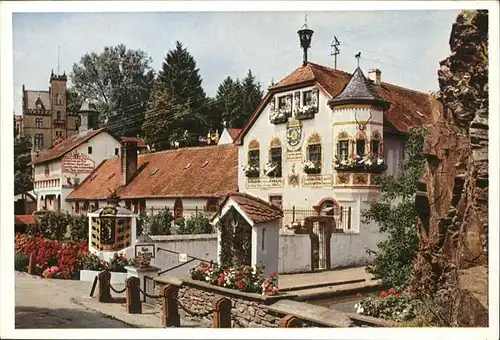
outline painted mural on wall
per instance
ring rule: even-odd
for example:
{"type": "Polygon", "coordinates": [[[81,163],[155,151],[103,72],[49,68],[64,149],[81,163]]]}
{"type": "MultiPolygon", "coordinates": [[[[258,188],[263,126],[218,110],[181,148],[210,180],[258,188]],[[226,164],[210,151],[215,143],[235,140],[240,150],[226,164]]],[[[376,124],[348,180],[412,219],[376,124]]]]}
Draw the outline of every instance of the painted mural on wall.
{"type": "Polygon", "coordinates": [[[74,150],[66,155],[62,160],[62,172],[67,173],[76,174],[89,173],[93,171],[95,167],[95,162],[88,156],[82,153],[78,152],[78,150],[74,150]]]}

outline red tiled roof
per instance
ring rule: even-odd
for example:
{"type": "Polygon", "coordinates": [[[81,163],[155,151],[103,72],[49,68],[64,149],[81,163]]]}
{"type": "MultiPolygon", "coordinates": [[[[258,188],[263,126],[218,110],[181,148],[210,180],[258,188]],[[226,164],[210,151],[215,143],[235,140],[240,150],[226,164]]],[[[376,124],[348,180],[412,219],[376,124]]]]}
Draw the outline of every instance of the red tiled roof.
{"type": "MultiPolygon", "coordinates": [[[[442,109],[440,103],[428,94],[383,82],[379,85],[375,85],[374,88],[378,94],[391,103],[390,108],[385,112],[385,116],[394,127],[401,132],[406,132],[410,127],[422,125],[430,123],[434,115],[442,109]]],[[[300,67],[274,85],[270,90],[266,97],[245,126],[235,142],[240,143],[261,112],[267,102],[275,92],[296,86],[311,84],[318,84],[324,91],[328,95],[333,98],[340,94],[349,81],[352,75],[346,72],[340,70],[336,70],[320,65],[309,62],[304,66],[300,67]]]]}
{"type": "Polygon", "coordinates": [[[104,199],[109,195],[109,191],[118,188],[117,193],[122,199],[131,198],[193,197],[222,197],[229,193],[238,189],[237,179],[238,175],[238,161],[237,146],[230,144],[215,146],[186,148],[138,155],[138,172],[127,186],[121,187],[120,159],[116,158],[103,161],[81,184],[79,188],[70,193],[67,200],[104,199]]]}
{"type": "Polygon", "coordinates": [[[235,192],[227,195],[226,197],[220,205],[222,207],[229,199],[233,199],[245,213],[246,215],[256,223],[262,223],[278,219],[283,217],[283,211],[278,207],[260,198],[244,193],[235,192]]]}
{"type": "Polygon", "coordinates": [[[35,223],[35,217],[32,215],[15,215],[15,225],[34,225],[35,223]]]}
{"type": "Polygon", "coordinates": [[[144,148],[146,147],[146,143],[145,142],[142,138],[134,137],[120,137],[120,142],[137,142],[137,146],[140,148],[144,148]]]}
{"type": "Polygon", "coordinates": [[[241,131],[243,129],[227,129],[230,136],[233,141],[234,141],[241,131]]]}
{"type": "Polygon", "coordinates": [[[97,135],[105,130],[105,127],[97,130],[91,130],[81,135],[74,135],[54,145],[50,148],[42,152],[31,164],[36,164],[41,163],[62,157],[67,153],[85,142],[91,138],[97,135]]]}

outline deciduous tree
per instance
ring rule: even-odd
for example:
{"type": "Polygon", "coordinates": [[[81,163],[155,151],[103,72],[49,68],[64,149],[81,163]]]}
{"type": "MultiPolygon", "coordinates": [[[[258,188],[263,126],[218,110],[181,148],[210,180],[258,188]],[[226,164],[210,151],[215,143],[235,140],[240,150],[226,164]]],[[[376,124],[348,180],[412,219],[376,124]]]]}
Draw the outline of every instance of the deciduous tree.
{"type": "Polygon", "coordinates": [[[135,50],[127,48],[124,44],[114,46],[108,46],[100,53],[93,52],[84,54],[78,63],[74,64],[70,77],[73,84],[73,89],[84,99],[89,99],[95,102],[100,114],[101,125],[106,125],[118,135],[135,136],[139,134],[144,118],[145,107],[147,102],[154,77],[154,73],[150,65],[152,60],[147,53],[139,49],[135,50]]]}

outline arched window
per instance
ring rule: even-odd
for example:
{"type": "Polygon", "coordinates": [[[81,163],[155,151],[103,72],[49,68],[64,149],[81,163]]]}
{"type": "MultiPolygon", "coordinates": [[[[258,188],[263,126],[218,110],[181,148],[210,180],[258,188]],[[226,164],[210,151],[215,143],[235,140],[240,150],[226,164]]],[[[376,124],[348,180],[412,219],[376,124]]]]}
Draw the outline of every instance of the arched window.
{"type": "Polygon", "coordinates": [[[337,156],[340,161],[345,160],[347,160],[349,156],[349,137],[347,133],[343,132],[338,135],[337,140],[337,156]]]}
{"type": "Polygon", "coordinates": [[[271,173],[268,174],[269,176],[274,177],[282,177],[282,148],[280,140],[277,138],[273,138],[270,145],[270,153],[269,157],[271,165],[274,169],[271,173]]]}
{"type": "Polygon", "coordinates": [[[183,216],[183,205],[182,200],[178,198],[178,199],[175,200],[174,205],[174,220],[177,220],[182,218],[183,216]]]}
{"type": "Polygon", "coordinates": [[[322,215],[335,215],[336,212],[338,212],[339,205],[334,199],[330,198],[325,198],[320,201],[318,205],[319,209],[319,213],[322,215]]]}
{"type": "Polygon", "coordinates": [[[308,161],[312,162],[314,166],[308,167],[307,173],[320,173],[322,166],[322,153],[321,138],[318,133],[313,133],[308,140],[307,153],[307,157],[308,161]]]}
{"type": "Polygon", "coordinates": [[[85,201],[83,206],[83,210],[84,212],[88,212],[89,210],[89,202],[87,201],[85,201]]]}
{"type": "Polygon", "coordinates": [[[364,132],[358,131],[356,135],[356,155],[361,156],[359,157],[364,157],[366,153],[366,136],[364,132]]]}
{"type": "Polygon", "coordinates": [[[248,154],[248,161],[249,171],[246,173],[252,176],[249,177],[258,177],[259,175],[260,161],[260,146],[258,142],[259,141],[253,140],[249,143],[248,154]],[[255,169],[255,172],[250,170],[255,169]]]}
{"type": "Polygon", "coordinates": [[[62,95],[59,93],[57,93],[56,96],[56,101],[57,105],[62,105],[62,95]]]}
{"type": "Polygon", "coordinates": [[[379,132],[377,131],[375,131],[372,136],[370,142],[370,151],[372,155],[377,156],[381,153],[381,141],[382,139],[379,132]]]}
{"type": "Polygon", "coordinates": [[[205,210],[206,212],[213,213],[217,212],[218,203],[218,199],[214,198],[209,198],[206,203],[205,210]]]}

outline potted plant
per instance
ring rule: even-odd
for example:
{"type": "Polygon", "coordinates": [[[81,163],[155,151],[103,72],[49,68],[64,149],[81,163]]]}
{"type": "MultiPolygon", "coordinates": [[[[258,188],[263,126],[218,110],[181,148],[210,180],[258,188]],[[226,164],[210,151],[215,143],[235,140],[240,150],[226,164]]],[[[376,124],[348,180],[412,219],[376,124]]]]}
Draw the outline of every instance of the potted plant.
{"type": "Polygon", "coordinates": [[[264,167],[264,173],[266,176],[273,177],[281,177],[281,169],[279,165],[279,164],[272,162],[267,162],[264,167]]]}
{"type": "Polygon", "coordinates": [[[259,177],[260,173],[260,170],[258,166],[248,165],[247,165],[243,167],[243,171],[245,172],[246,177],[259,177]]]}
{"type": "Polygon", "coordinates": [[[317,174],[321,173],[321,165],[318,163],[313,162],[309,160],[305,162],[303,162],[303,171],[308,174],[317,174]]]}
{"type": "Polygon", "coordinates": [[[121,270],[119,263],[123,263],[122,256],[124,259],[123,255],[115,254],[113,259],[111,261],[113,264],[108,263],[94,254],[89,253],[84,256],[82,261],[83,265],[82,264],[83,269],[80,272],[80,281],[85,281],[92,282],[99,273],[105,269],[109,270],[111,274],[110,282],[123,284],[127,278],[127,274],[123,264],[123,270],[121,270]]]}

